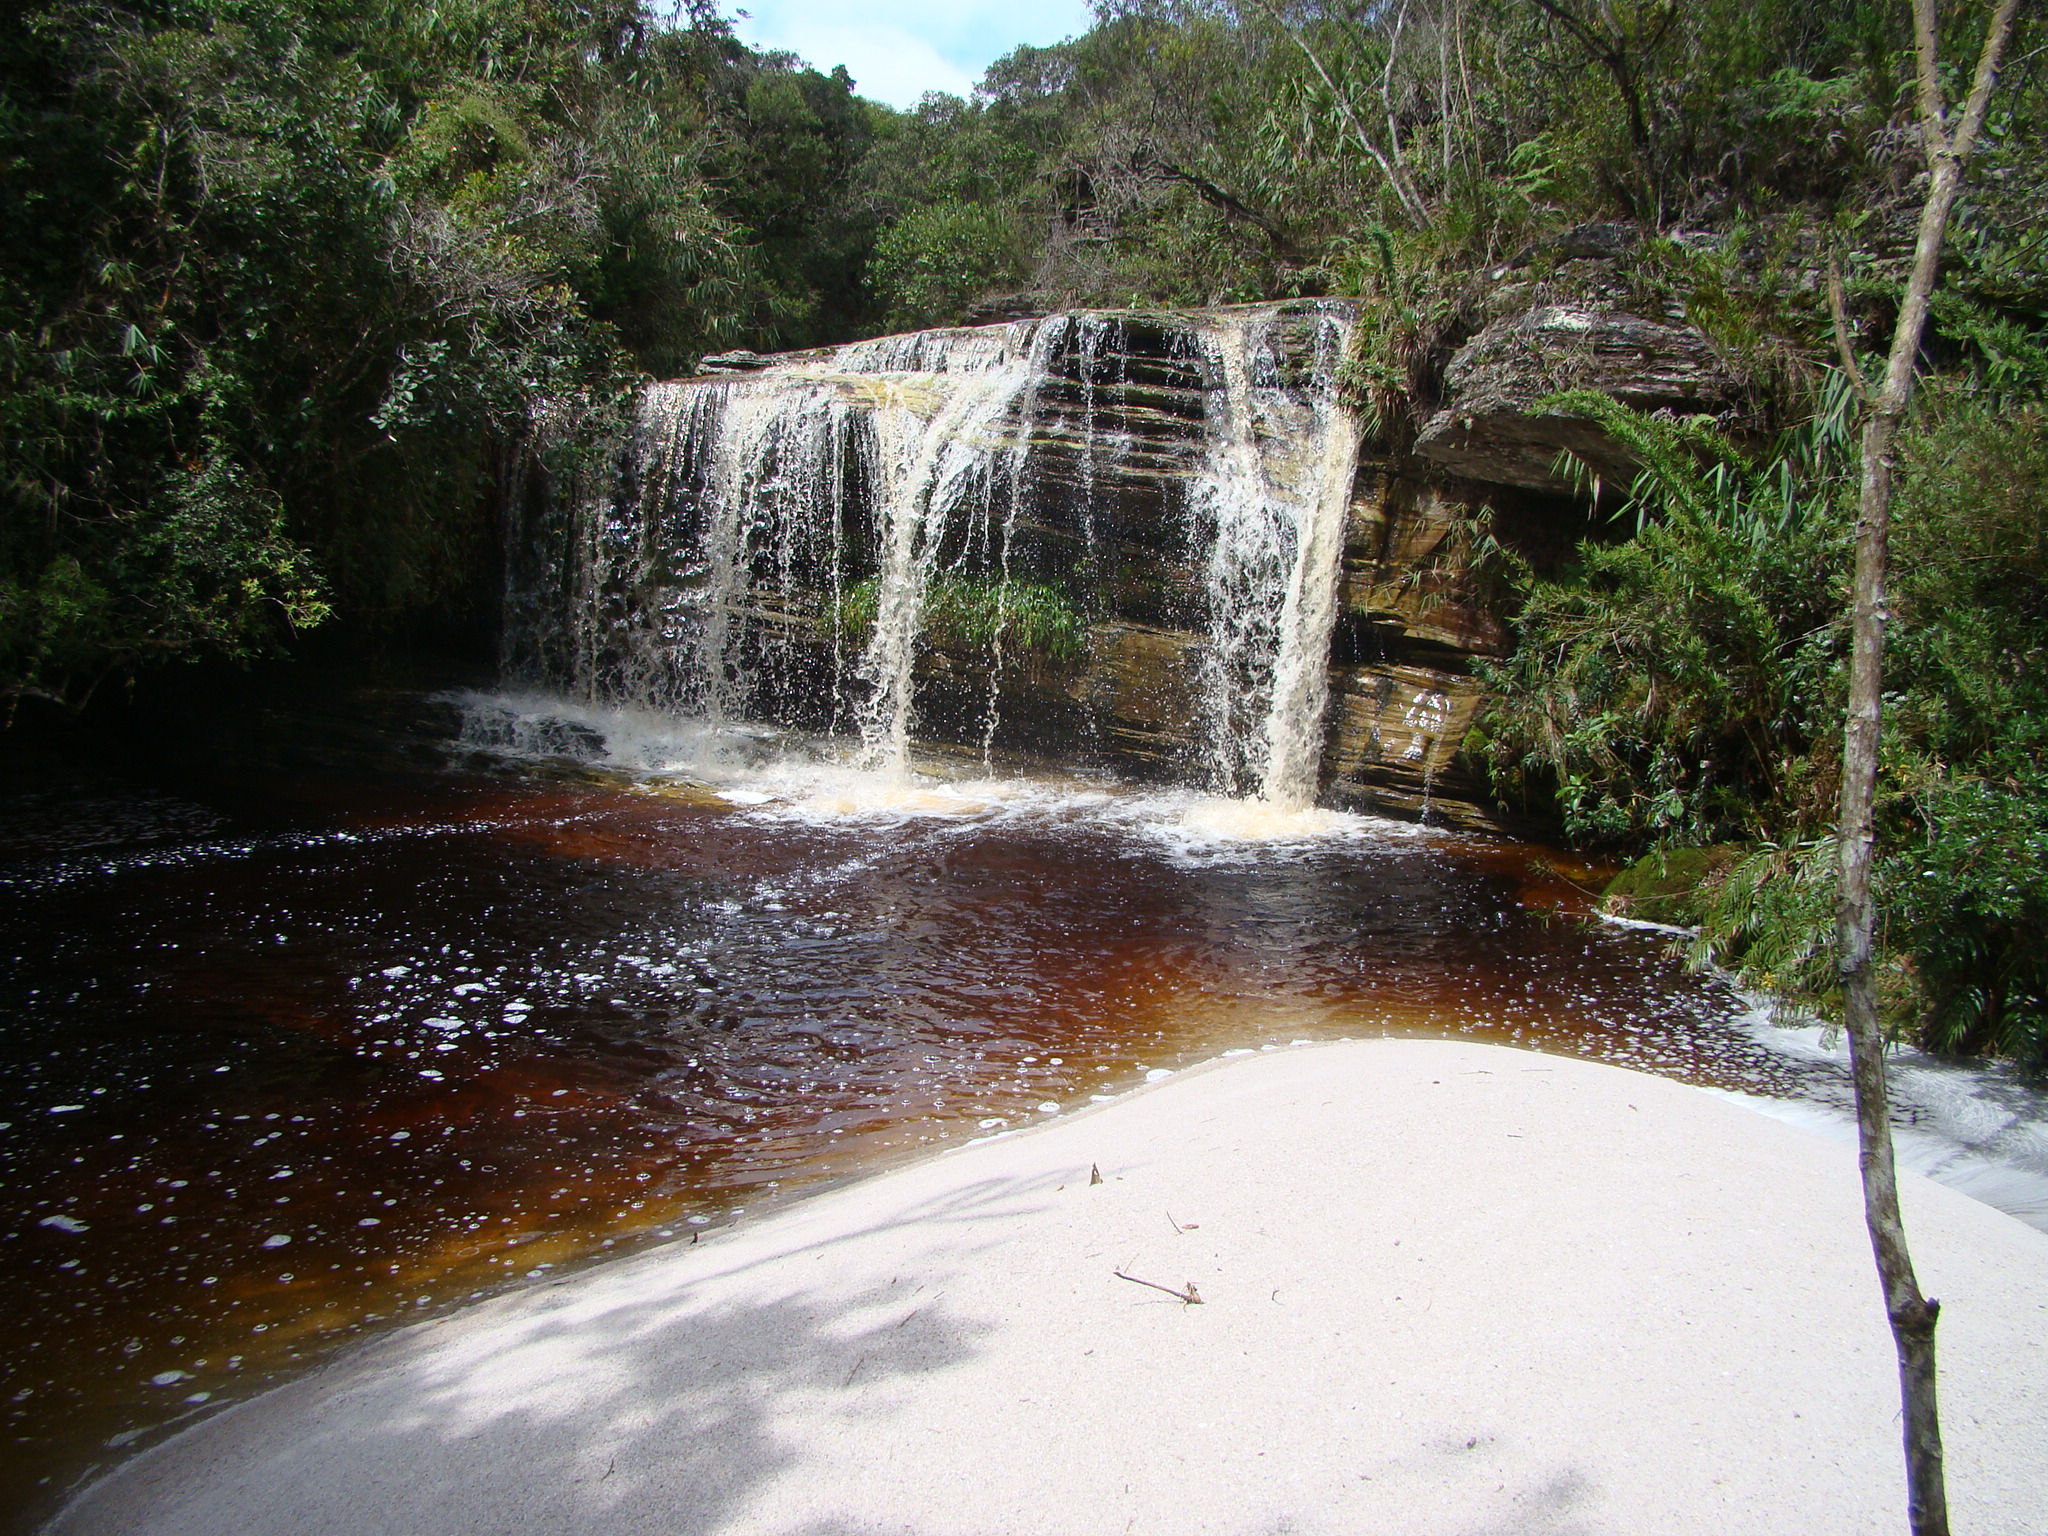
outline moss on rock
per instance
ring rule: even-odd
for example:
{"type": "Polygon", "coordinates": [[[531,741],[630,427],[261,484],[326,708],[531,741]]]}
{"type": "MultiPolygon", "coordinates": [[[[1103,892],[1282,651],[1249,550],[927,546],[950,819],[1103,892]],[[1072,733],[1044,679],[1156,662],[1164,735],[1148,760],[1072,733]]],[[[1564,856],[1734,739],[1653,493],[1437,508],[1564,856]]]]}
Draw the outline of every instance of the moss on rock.
{"type": "Polygon", "coordinates": [[[1612,915],[1683,926],[1695,926],[1700,921],[1700,900],[1744,853],[1743,844],[1728,843],[1702,847],[1664,849],[1645,856],[1627,867],[1608,884],[1602,896],[1602,910],[1612,915]]]}

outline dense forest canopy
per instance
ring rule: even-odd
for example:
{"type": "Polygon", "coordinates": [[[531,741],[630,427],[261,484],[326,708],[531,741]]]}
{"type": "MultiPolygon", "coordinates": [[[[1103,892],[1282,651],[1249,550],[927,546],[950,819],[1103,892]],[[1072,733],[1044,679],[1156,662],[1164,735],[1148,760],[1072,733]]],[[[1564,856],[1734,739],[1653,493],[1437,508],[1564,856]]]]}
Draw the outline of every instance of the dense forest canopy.
{"type": "MultiPolygon", "coordinates": [[[[1378,450],[1398,455],[1503,272],[1560,272],[1578,231],[1627,228],[1605,299],[1698,325],[1750,390],[1743,423],[1653,420],[1588,400],[1645,467],[1618,518],[1565,562],[1539,569],[1474,526],[1468,564],[1520,621],[1520,648],[1494,670],[1499,703],[1468,745],[1509,799],[1559,817],[1572,838],[1628,851],[1690,849],[1707,949],[1772,984],[1826,1001],[1827,842],[1842,705],[1842,595],[1854,476],[1841,370],[1887,335],[1922,182],[1904,4],[1873,0],[1103,0],[1085,36],[1000,59],[970,100],[934,95],[906,113],[862,99],[848,76],[741,46],[709,0],[670,10],[625,0],[80,0],[32,6],[0,30],[0,400],[6,455],[0,535],[0,696],[68,709],[168,658],[259,655],[316,628],[372,642],[489,604],[498,490],[522,453],[573,459],[617,423],[636,386],[727,348],[777,349],[1065,305],[1167,305],[1342,294],[1365,304],[1348,383],[1378,450]]],[[[2048,1050],[2048,419],[2048,172],[2040,20],[2024,18],[1955,227],[1903,483],[1888,797],[1890,961],[1900,1015],[1948,1045],[2048,1050]]],[[[1947,58],[1973,58],[1983,8],[1946,5],[1947,58]]]]}

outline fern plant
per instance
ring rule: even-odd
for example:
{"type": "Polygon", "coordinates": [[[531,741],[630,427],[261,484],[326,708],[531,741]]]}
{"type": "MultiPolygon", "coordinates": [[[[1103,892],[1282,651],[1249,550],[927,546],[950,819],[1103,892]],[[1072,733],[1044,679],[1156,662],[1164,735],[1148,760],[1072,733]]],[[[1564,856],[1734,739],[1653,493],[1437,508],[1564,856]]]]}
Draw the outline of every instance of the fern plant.
{"type": "MultiPolygon", "coordinates": [[[[1586,391],[1555,396],[1545,406],[1597,420],[1642,466],[1614,518],[1633,533],[1581,543],[1573,566],[1556,577],[1520,576],[1520,643],[1510,659],[1481,667],[1496,696],[1472,740],[1502,790],[1523,798],[1550,792],[1574,841],[1626,846],[1650,840],[1699,843],[1762,836],[1783,802],[1809,800],[1819,791],[1810,754],[1834,718],[1837,583],[1845,550],[1845,410],[1838,390],[1766,460],[1749,459],[1706,419],[1653,417],[1586,391]]],[[[1590,488],[1595,472],[1577,463],[1573,469],[1590,488]]]]}

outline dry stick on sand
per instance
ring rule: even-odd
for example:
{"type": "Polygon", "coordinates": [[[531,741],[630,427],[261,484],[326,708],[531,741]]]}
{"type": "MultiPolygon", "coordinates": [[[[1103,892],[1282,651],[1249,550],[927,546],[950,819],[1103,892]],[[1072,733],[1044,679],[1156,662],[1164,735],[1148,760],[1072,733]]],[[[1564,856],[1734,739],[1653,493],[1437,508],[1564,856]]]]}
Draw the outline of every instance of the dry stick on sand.
{"type": "Polygon", "coordinates": [[[1188,1305],[1204,1304],[1193,1281],[1187,1282],[1184,1291],[1127,1274],[1120,1270],[1114,1270],[1114,1274],[1118,1278],[1166,1293],[1188,1305]]]}

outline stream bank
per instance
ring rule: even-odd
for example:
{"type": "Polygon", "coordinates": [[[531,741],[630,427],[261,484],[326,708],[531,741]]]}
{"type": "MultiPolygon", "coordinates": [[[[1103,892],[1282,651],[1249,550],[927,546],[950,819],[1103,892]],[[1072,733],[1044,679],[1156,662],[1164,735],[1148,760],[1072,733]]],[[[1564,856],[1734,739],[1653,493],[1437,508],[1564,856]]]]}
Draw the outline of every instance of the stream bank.
{"type": "MultiPolygon", "coordinates": [[[[1853,1153],[1670,1082],[1580,1061],[1468,1043],[1391,1041],[1258,1053],[1174,1078],[1029,1133],[971,1146],[743,1225],[414,1328],[160,1448],[91,1493],[55,1529],[58,1536],[292,1536],[345,1524],[363,1536],[475,1536],[509,1529],[628,1533],[916,1530],[936,1533],[1549,1530],[1732,1533],[1889,1531],[1902,1490],[1888,1414],[1892,1360],[1863,1242],[1853,1153]]],[[[1911,1175],[1904,1196],[1925,1272],[1943,1297],[1951,1501],[1961,1523],[1988,1536],[2027,1536],[2048,1496],[2040,1295],[2048,1285],[2048,1236],[1911,1175]]]]}

